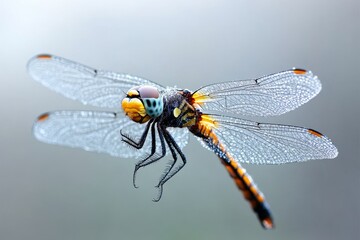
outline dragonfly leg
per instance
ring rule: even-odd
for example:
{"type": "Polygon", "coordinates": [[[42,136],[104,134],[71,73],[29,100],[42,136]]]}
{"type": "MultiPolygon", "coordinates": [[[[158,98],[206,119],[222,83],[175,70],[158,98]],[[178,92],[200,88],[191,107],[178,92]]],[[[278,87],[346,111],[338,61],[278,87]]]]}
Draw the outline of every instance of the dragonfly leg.
{"type": "MultiPolygon", "coordinates": [[[[135,182],[136,176],[136,174],[139,169],[157,161],[164,157],[166,153],[166,149],[165,145],[164,138],[163,134],[159,131],[160,144],[161,144],[162,151],[160,155],[155,155],[154,159],[153,157],[156,151],[156,138],[155,127],[155,123],[154,123],[151,128],[152,146],[150,155],[144,159],[138,162],[135,167],[133,175],[133,184],[136,189],[137,187],[135,182]]],[[[157,125],[158,127],[159,130],[159,125],[157,125]]]]}
{"type": "Polygon", "coordinates": [[[172,153],[172,155],[174,160],[172,164],[170,166],[165,172],[161,178],[157,186],[155,187],[159,188],[159,194],[157,198],[152,201],[156,202],[160,200],[162,195],[163,189],[163,185],[182,169],[185,166],[186,162],[186,158],[185,156],[178,145],[169,132],[165,129],[163,130],[165,139],[172,153]],[[177,156],[176,152],[179,154],[182,161],[182,162],[183,163],[174,169],[174,167],[177,161],[177,156]]]}
{"type": "Polygon", "coordinates": [[[122,128],[120,131],[121,136],[123,137],[122,140],[124,142],[137,149],[141,149],[142,148],[144,144],[150,127],[154,120],[152,119],[151,119],[146,126],[146,127],[139,141],[137,142],[131,138],[131,137],[127,135],[122,132],[122,128]]]}
{"type": "MultiPolygon", "coordinates": [[[[161,155],[158,156],[158,157],[151,159],[149,157],[144,161],[139,162],[139,167],[144,167],[157,161],[164,157],[166,153],[166,148],[164,138],[164,136],[160,129],[161,129],[159,125],[157,125],[158,132],[160,140],[161,148],[161,155]]],[[[154,131],[154,133],[151,133],[154,135],[153,140],[154,138],[152,148],[154,148],[154,154],[156,149],[155,138],[155,129],[151,131],[154,131]]]]}
{"type": "Polygon", "coordinates": [[[159,183],[156,186],[159,190],[158,196],[152,200],[155,202],[157,202],[161,199],[163,191],[163,186],[161,183],[163,180],[169,173],[171,171],[177,160],[177,155],[174,148],[171,144],[168,137],[165,132],[167,130],[164,130],[164,135],[166,142],[167,143],[170,150],[172,154],[173,160],[173,161],[169,168],[166,170],[165,171],[160,179],[159,183]]]}
{"type": "Polygon", "coordinates": [[[156,140],[155,129],[155,125],[154,123],[151,127],[151,145],[152,143],[151,149],[151,153],[144,159],[139,161],[135,166],[135,168],[133,174],[133,186],[136,188],[138,188],[136,184],[136,174],[138,170],[140,167],[140,165],[146,161],[154,155],[156,150],[156,140]]]}

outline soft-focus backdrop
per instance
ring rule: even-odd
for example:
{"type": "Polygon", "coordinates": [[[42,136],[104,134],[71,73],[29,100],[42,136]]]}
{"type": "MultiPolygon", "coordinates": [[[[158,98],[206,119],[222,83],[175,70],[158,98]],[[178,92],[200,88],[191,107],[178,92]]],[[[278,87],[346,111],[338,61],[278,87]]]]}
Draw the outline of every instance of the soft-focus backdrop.
{"type": "Polygon", "coordinates": [[[360,189],[359,128],[360,0],[334,0],[300,1],[270,0],[256,1],[106,1],[65,1],[15,0],[0,2],[0,102],[1,118],[0,198],[0,240],[16,240],[175,239],[360,239],[360,189]],[[33,121],[40,113],[51,110],[89,108],[53,92],[30,79],[26,71],[26,64],[29,58],[38,53],[53,53],[98,68],[139,75],[166,85],[195,89],[209,83],[256,77],[296,66],[312,70],[322,81],[323,89],[317,97],[298,109],[282,116],[255,120],[290,124],[311,127],[329,136],[340,151],[339,158],[278,166],[245,166],[267,198],[275,218],[276,230],[265,231],[215,155],[205,149],[193,137],[184,151],[189,159],[186,167],[165,186],[163,198],[158,204],[151,201],[157,192],[154,187],[167,161],[147,167],[138,174],[139,190],[132,187],[132,175],[135,159],[117,159],[106,155],[39,143],[33,137],[31,131],[33,121]]]}

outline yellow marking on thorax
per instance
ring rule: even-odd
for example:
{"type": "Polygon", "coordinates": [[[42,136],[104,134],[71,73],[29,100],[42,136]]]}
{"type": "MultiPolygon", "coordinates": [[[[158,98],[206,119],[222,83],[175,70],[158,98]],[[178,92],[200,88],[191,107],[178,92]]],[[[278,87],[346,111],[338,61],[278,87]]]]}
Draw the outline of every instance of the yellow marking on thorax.
{"type": "Polygon", "coordinates": [[[182,127],[190,127],[195,125],[196,123],[196,121],[194,117],[193,119],[192,119],[186,123],[182,125],[184,126],[182,127]]]}
{"type": "Polygon", "coordinates": [[[181,119],[182,122],[186,122],[181,126],[186,127],[190,127],[196,124],[195,111],[196,111],[194,107],[185,100],[183,100],[179,106],[179,107],[174,109],[173,114],[176,118],[182,114],[180,113],[184,113],[181,119]]]}
{"type": "Polygon", "coordinates": [[[180,115],[182,111],[178,108],[174,108],[173,113],[174,117],[176,118],[180,115]]]}
{"type": "Polygon", "coordinates": [[[179,109],[184,110],[183,107],[184,109],[184,107],[187,103],[187,101],[183,100],[179,107],[179,109]]]}

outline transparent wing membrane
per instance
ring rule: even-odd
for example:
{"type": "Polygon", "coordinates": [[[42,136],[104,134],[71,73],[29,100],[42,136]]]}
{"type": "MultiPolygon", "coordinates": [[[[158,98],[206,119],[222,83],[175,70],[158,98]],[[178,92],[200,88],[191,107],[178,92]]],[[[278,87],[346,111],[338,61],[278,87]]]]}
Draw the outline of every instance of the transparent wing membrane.
{"type": "Polygon", "coordinates": [[[126,74],[112,72],[108,71],[98,70],[83,65],[63,58],[52,55],[39,55],[32,58],[28,63],[28,71],[32,78],[49,88],[71,99],[78,100],[85,104],[101,107],[112,108],[120,108],[122,99],[128,90],[134,86],[143,85],[151,85],[161,89],[163,87],[148,80],[126,74]]]}
{"type": "Polygon", "coordinates": [[[213,129],[214,132],[230,154],[238,161],[243,163],[260,164],[279,164],[305,161],[313,159],[326,159],[335,158],[338,153],[337,149],[327,137],[313,130],[300,127],[285,125],[260,123],[231,117],[216,115],[209,115],[218,123],[218,127],[213,129]]]}
{"type": "MultiPolygon", "coordinates": [[[[139,150],[130,147],[122,141],[120,130],[124,133],[128,135],[133,139],[137,141],[139,140],[145,128],[145,125],[136,123],[125,117],[112,112],[75,111],[59,111],[42,114],[34,124],[33,131],[36,138],[41,141],[47,143],[80,148],[91,151],[107,153],[113,156],[127,158],[141,158],[148,155],[151,151],[151,138],[149,133],[143,148],[139,150]]],[[[187,144],[188,138],[188,129],[176,128],[178,129],[169,129],[172,135],[182,149],[187,144]]],[[[157,152],[161,152],[160,144],[157,144],[157,152]]],[[[160,142],[158,135],[157,137],[157,143],[160,142]]]]}
{"type": "Polygon", "coordinates": [[[257,79],[219,83],[206,86],[198,90],[194,95],[195,102],[200,103],[204,110],[227,112],[251,116],[265,116],[280,115],[296,108],[310,100],[320,92],[321,88],[321,84],[318,78],[313,75],[311,71],[307,71],[300,69],[293,69],[262,77],[257,79]]]}

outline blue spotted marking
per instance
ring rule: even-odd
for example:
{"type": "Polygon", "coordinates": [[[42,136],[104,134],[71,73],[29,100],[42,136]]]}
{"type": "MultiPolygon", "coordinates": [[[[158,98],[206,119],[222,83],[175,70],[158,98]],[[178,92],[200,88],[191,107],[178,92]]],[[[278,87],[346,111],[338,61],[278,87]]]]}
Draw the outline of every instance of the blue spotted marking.
{"type": "Polygon", "coordinates": [[[155,118],[161,115],[163,111],[163,98],[161,97],[157,98],[142,98],[143,102],[146,112],[151,118],[155,118]]]}

